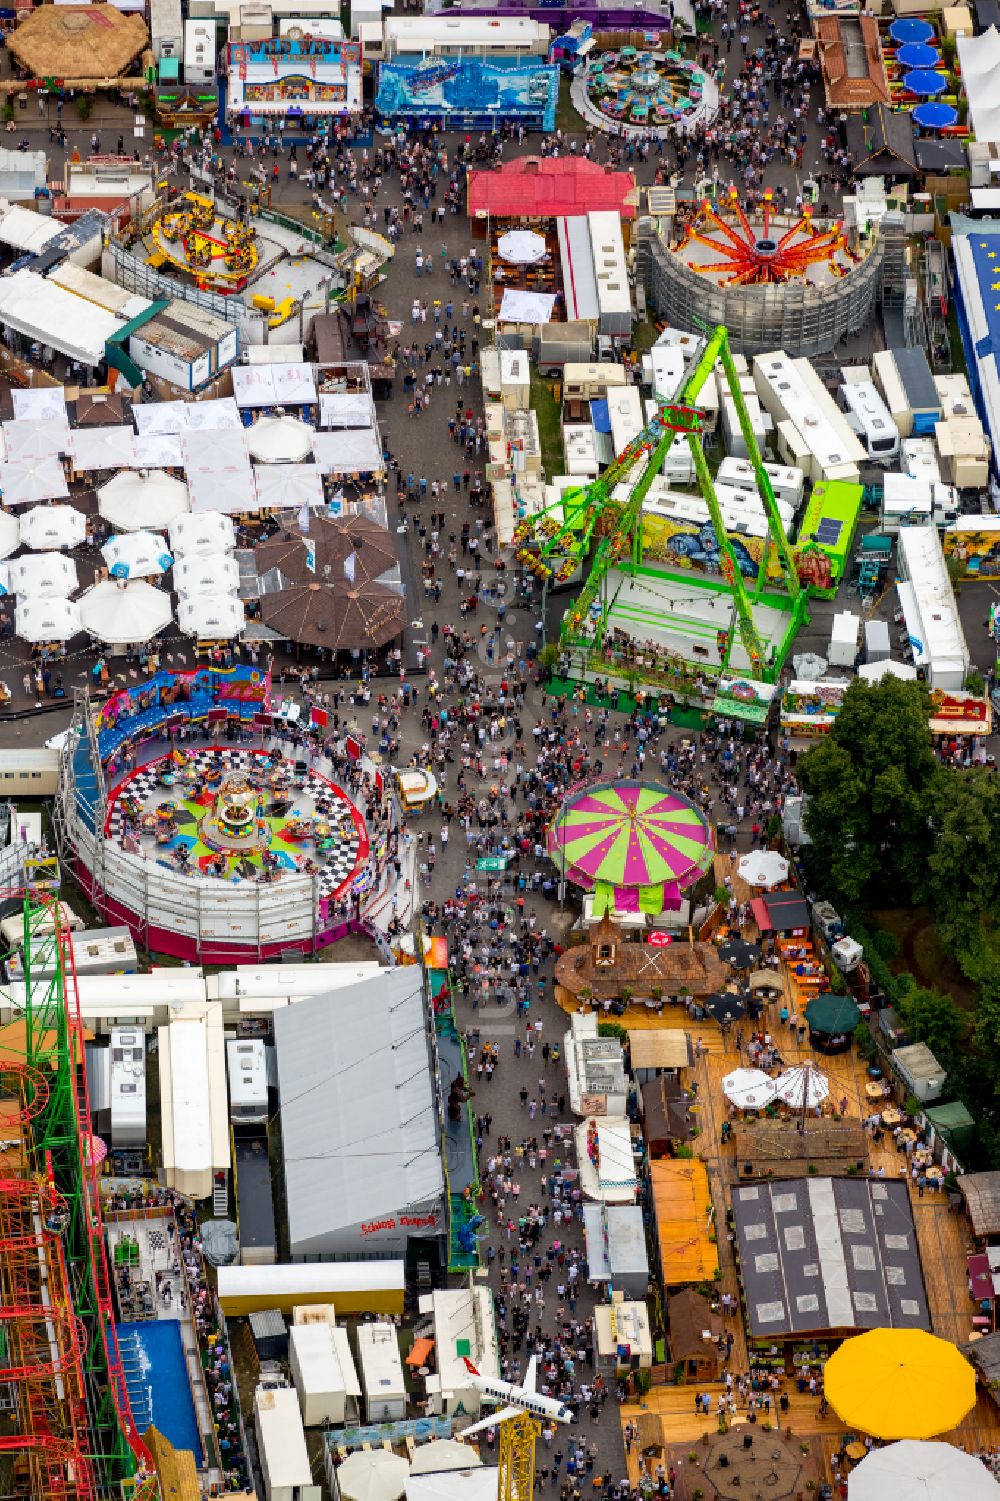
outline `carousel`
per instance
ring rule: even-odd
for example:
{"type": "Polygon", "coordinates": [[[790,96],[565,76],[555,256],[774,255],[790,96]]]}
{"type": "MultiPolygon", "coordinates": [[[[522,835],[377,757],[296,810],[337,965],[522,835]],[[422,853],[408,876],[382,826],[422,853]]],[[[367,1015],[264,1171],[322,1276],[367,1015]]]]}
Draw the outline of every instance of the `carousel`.
{"type": "Polygon", "coordinates": [[[333,899],[358,889],[359,874],[368,867],[369,843],[363,815],[344,791],[304,763],[288,760],[278,753],[214,746],[188,755],[178,749],[130,774],[109,794],[105,836],[126,851],[193,877],[210,876],[234,881],[275,882],[294,871],[317,876],[321,897],[333,899]]]}
{"type": "Polygon", "coordinates": [[[575,105],[591,123],[615,133],[667,134],[679,126],[687,132],[710,122],[719,110],[719,88],[713,76],[675,50],[641,50],[625,45],[616,51],[601,52],[591,57],[571,88],[575,105]]]}
{"type": "Polygon", "coordinates": [[[226,294],[242,290],[259,267],[260,255],[254,225],[220,216],[213,200],[190,191],[180,197],[158,206],[146,232],[148,263],[158,269],[165,265],[188,276],[201,288],[226,294]]]}

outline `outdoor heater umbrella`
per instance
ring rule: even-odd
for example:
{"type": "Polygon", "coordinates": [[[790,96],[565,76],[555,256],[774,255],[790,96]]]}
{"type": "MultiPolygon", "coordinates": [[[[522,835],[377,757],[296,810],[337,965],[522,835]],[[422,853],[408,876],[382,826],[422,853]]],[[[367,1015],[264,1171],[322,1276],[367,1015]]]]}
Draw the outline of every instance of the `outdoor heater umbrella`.
{"type": "Polygon", "coordinates": [[[141,580],[128,584],[105,580],[95,585],[80,598],[80,614],[84,629],[106,645],[129,645],[150,640],[170,623],[172,616],[170,595],[141,580]]]}
{"type": "Polygon", "coordinates": [[[86,538],[86,519],[82,512],[69,505],[40,505],[25,512],[20,519],[20,544],[34,551],[71,549],[82,544],[86,538]]]}
{"type": "Polygon", "coordinates": [[[746,1015],[746,1004],[742,996],[734,992],[718,992],[708,996],[701,1004],[704,1011],[712,1019],[721,1024],[740,1020],[746,1015]]]}
{"type": "Polygon", "coordinates": [[[161,576],[171,568],[173,559],[167,548],[166,540],[162,535],[144,530],[140,530],[113,537],[100,549],[112,577],[122,579],[161,576]]]}
{"type": "Polygon", "coordinates": [[[240,568],[235,558],[225,552],[201,556],[181,557],[175,565],[173,583],[181,599],[199,595],[234,595],[238,590],[240,578],[240,568]]]}
{"type": "Polygon", "coordinates": [[[235,548],[235,526],[230,516],[220,511],[207,511],[196,514],[180,515],[171,522],[168,528],[171,548],[176,556],[198,556],[229,552],[235,548]]]}
{"type": "Polygon", "coordinates": [[[243,633],[246,627],[245,611],[242,602],[232,595],[197,595],[179,600],[177,608],[177,623],[184,633],[206,640],[228,640],[243,633]]]}
{"type": "Polygon", "coordinates": [[[740,938],[727,941],[720,946],[719,952],[722,959],[737,969],[750,969],[759,959],[761,950],[760,945],[740,938]]]}
{"type": "Polygon", "coordinates": [[[82,630],[79,605],[63,598],[29,599],[17,604],[15,622],[15,633],[22,639],[32,644],[65,642],[82,630]]]}
{"type": "Polygon", "coordinates": [[[10,586],[10,591],[22,597],[43,598],[67,598],[77,590],[79,584],[75,562],[58,552],[29,553],[12,561],[8,566],[10,586]]]}
{"type": "Polygon", "coordinates": [[[774,1100],[775,1092],[774,1081],[763,1071],[759,1069],[741,1067],[733,1071],[722,1079],[722,1088],[725,1098],[738,1109],[763,1109],[774,1100]]]}

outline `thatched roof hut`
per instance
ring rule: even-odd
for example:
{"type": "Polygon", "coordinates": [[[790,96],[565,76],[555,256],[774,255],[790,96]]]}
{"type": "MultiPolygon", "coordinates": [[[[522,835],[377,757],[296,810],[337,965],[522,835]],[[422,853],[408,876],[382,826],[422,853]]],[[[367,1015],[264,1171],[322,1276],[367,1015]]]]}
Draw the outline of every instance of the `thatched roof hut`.
{"type": "Polygon", "coordinates": [[[149,31],[141,15],[134,13],[124,14],[108,3],[85,6],[42,5],[30,12],[25,19],[7,38],[7,45],[16,65],[26,69],[35,78],[58,78],[68,83],[105,81],[122,76],[149,43],[149,31]]]}

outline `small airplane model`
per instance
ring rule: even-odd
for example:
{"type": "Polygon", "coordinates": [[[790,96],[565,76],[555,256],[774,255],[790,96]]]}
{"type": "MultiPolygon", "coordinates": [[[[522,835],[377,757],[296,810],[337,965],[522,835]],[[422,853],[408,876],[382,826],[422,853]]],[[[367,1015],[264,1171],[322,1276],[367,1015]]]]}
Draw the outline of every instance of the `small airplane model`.
{"type": "Polygon", "coordinates": [[[483,1377],[466,1356],[465,1363],[472,1378],[472,1384],[480,1391],[485,1402],[497,1404],[499,1410],[462,1431],[463,1438],[526,1413],[537,1418],[570,1425],[575,1420],[571,1409],[562,1402],[538,1393],[536,1389],[536,1357],[531,1356],[522,1385],[483,1377]]]}

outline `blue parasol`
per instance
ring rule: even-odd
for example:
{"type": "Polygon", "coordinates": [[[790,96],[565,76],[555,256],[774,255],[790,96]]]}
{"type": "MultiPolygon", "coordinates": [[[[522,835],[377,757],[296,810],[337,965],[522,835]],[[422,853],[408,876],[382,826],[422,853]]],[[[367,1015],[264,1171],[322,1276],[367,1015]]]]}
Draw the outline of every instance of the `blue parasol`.
{"type": "Polygon", "coordinates": [[[904,89],[916,96],[931,97],[944,92],[948,85],[946,77],[938,72],[927,70],[914,70],[904,75],[902,82],[904,89]]]}
{"type": "Polygon", "coordinates": [[[908,43],[899,48],[896,54],[895,61],[907,69],[934,69],[939,65],[942,59],[940,53],[935,47],[922,43],[908,43]]]}
{"type": "Polygon", "coordinates": [[[934,30],[931,24],[925,20],[915,17],[904,17],[893,22],[890,27],[890,35],[893,41],[900,45],[911,43],[925,43],[930,42],[934,35],[934,30]]]}
{"type": "Polygon", "coordinates": [[[919,127],[926,129],[941,129],[954,125],[958,119],[958,111],[952,106],[942,102],[925,102],[915,107],[912,112],[912,118],[919,127]]]}

